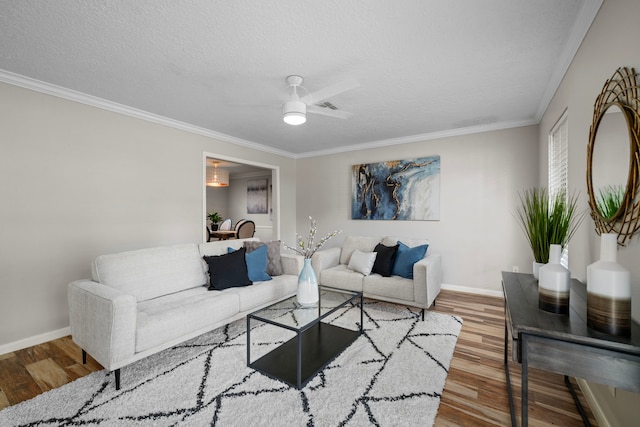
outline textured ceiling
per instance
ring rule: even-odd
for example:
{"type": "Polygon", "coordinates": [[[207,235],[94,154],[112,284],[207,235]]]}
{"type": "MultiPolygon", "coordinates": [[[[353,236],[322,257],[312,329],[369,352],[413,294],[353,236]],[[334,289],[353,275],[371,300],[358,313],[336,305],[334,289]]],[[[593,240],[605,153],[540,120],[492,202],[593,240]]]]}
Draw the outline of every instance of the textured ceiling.
{"type": "Polygon", "coordinates": [[[345,150],[352,146],[388,144],[474,130],[496,129],[538,122],[603,0],[466,0],[434,1],[348,0],[312,1],[112,0],[0,0],[0,70],[0,80],[28,86],[32,79],[212,131],[233,142],[263,145],[267,150],[297,157],[345,150]],[[310,114],[306,124],[295,127],[282,123],[280,104],[289,96],[284,77],[291,74],[303,75],[305,88],[314,91],[349,78],[357,79],[361,86],[328,100],[340,109],[354,114],[346,120],[310,114]]]}

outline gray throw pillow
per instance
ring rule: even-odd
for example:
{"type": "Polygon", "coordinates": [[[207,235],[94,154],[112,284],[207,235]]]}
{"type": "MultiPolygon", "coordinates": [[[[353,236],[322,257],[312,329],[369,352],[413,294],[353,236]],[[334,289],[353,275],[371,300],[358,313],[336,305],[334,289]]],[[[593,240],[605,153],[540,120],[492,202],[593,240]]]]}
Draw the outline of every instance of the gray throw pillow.
{"type": "Polygon", "coordinates": [[[280,249],[281,247],[281,240],[273,241],[265,243],[264,242],[252,241],[244,242],[244,246],[246,249],[247,253],[249,253],[261,246],[266,244],[268,248],[267,251],[267,260],[268,258],[267,273],[271,276],[278,276],[284,273],[281,261],[280,249]]]}

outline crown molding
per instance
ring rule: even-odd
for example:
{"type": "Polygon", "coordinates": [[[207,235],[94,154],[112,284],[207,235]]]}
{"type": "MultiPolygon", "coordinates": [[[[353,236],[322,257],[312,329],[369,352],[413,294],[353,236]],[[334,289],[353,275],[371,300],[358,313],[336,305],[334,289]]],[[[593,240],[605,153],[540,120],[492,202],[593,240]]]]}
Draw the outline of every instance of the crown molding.
{"type": "Polygon", "coordinates": [[[581,7],[568,39],[558,59],[557,64],[551,76],[536,113],[536,121],[540,122],[551,101],[562,81],[599,10],[602,5],[604,0],[585,0],[581,7]]]}
{"type": "Polygon", "coordinates": [[[113,102],[97,97],[31,78],[0,69],[0,81],[5,83],[68,100],[158,124],[252,149],[294,159],[300,159],[389,146],[425,141],[525,126],[539,124],[539,118],[529,120],[512,122],[502,122],[461,128],[397,138],[373,141],[331,149],[312,151],[297,154],[281,150],[186,123],[113,102]]]}
{"type": "Polygon", "coordinates": [[[256,150],[290,158],[295,158],[292,153],[276,149],[254,142],[235,137],[200,127],[151,113],[80,92],[45,82],[0,69],[0,81],[9,84],[42,93],[124,115],[188,132],[256,150]]]}

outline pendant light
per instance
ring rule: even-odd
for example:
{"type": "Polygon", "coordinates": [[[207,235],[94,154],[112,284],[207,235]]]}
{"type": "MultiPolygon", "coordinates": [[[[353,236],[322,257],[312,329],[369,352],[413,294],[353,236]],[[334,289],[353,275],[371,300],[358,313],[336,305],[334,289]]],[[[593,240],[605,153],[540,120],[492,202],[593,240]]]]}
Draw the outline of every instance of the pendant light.
{"type": "Polygon", "coordinates": [[[293,125],[300,125],[306,123],[306,104],[300,100],[297,91],[298,86],[302,84],[303,80],[302,76],[292,75],[287,77],[287,82],[292,89],[291,100],[282,104],[283,120],[286,124],[293,125]]]}
{"type": "Polygon", "coordinates": [[[298,125],[306,123],[306,105],[300,101],[295,100],[283,103],[283,121],[290,125],[298,125]]]}
{"type": "Polygon", "coordinates": [[[206,180],[206,186],[215,187],[224,187],[229,186],[229,174],[227,170],[218,168],[219,162],[213,162],[214,166],[212,167],[207,167],[206,180]]]}

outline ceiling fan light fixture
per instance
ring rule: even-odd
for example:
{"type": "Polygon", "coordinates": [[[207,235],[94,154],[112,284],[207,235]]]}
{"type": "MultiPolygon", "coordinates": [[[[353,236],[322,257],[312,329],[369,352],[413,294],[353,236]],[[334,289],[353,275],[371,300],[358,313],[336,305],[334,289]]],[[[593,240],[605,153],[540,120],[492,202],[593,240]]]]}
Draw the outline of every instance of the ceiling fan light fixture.
{"type": "Polygon", "coordinates": [[[306,104],[300,101],[288,101],[283,104],[283,118],[284,122],[290,125],[298,125],[302,124],[306,122],[306,104]]]}

